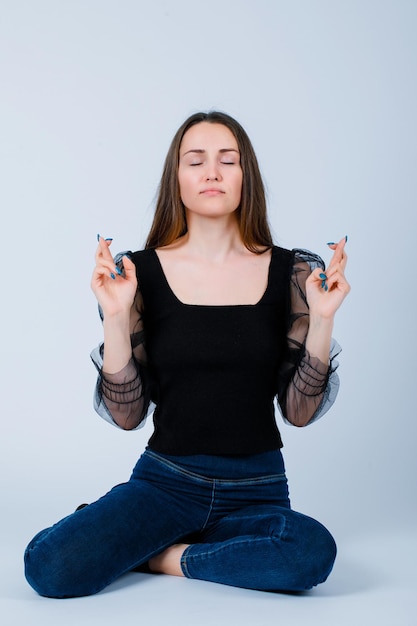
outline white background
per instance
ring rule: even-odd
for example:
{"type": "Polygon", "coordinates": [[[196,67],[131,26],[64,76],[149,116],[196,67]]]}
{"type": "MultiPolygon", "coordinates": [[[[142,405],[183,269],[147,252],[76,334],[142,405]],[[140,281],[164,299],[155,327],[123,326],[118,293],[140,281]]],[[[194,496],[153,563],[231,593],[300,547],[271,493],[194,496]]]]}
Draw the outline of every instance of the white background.
{"type": "Polygon", "coordinates": [[[416,375],[415,280],[412,251],[416,242],[417,158],[417,2],[410,0],[213,0],[209,2],[154,0],[0,0],[0,197],[3,258],[1,293],[1,518],[0,615],[7,615],[6,624],[114,623],[120,617],[178,624],[274,624],[281,618],[288,624],[366,624],[415,624],[412,589],[416,587],[416,375]],[[60,602],[38,598],[23,579],[22,552],[33,534],[127,478],[150,433],[151,423],[135,434],[118,431],[96,417],[91,406],[95,373],[88,354],[102,336],[90,283],[97,233],[114,238],[113,251],[142,248],[151,221],[154,199],[166,151],[176,129],[190,113],[214,108],[228,112],[241,122],[253,140],[267,187],[271,221],[276,241],[286,247],[307,247],[330,259],[326,243],[348,234],[350,295],[338,315],[334,334],[342,346],[340,373],[342,384],[337,404],[317,425],[301,430],[281,425],[293,507],[318,518],[334,533],[340,549],[334,573],[325,585],[303,597],[262,594],[191,581],[132,575],[95,598],[60,602]]]}

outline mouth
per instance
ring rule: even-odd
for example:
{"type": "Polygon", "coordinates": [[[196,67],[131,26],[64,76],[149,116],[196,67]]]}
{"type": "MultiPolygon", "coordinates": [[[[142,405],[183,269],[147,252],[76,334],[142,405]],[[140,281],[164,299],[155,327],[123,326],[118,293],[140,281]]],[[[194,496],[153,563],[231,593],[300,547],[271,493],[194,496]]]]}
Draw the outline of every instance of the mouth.
{"type": "Polygon", "coordinates": [[[200,192],[201,195],[214,196],[224,194],[225,192],[217,188],[208,188],[210,189],[205,189],[200,192]]]}

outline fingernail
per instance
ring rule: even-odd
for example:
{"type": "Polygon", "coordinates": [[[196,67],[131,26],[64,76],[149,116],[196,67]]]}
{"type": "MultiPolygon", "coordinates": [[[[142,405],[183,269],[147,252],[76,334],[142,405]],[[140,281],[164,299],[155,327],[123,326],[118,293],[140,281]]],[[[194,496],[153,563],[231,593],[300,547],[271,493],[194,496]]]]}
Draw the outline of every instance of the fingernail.
{"type": "Polygon", "coordinates": [[[326,246],[327,245],[330,246],[331,245],[335,245],[335,242],[327,242],[326,246]]]}
{"type": "Polygon", "coordinates": [[[113,238],[106,238],[105,241],[113,241],[113,238]]]}
{"type": "Polygon", "coordinates": [[[345,242],[349,241],[348,240],[348,236],[346,234],[345,238],[345,242]]]}
{"type": "Polygon", "coordinates": [[[101,240],[100,239],[100,234],[97,234],[97,241],[101,240]]]}
{"type": "Polygon", "coordinates": [[[323,272],[319,274],[319,278],[323,280],[323,281],[327,280],[327,278],[326,274],[324,274],[323,272]]]}
{"type": "Polygon", "coordinates": [[[114,273],[112,272],[111,271],[110,276],[114,281],[116,277],[114,273]]]}
{"type": "Polygon", "coordinates": [[[122,276],[122,270],[117,266],[116,265],[115,270],[119,276],[122,276]]]}

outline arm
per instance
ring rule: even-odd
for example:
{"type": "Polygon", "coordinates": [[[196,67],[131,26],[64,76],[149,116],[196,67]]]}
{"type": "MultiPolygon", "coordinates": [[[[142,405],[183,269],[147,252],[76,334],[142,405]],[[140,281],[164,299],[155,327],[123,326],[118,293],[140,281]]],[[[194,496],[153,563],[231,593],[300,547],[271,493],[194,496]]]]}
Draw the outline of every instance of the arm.
{"type": "Polygon", "coordinates": [[[95,396],[95,409],[105,419],[125,429],[134,429],[144,421],[149,405],[145,382],[146,358],[144,348],[144,336],[142,320],[142,299],[137,284],[135,266],[126,255],[119,255],[114,262],[109,250],[109,243],[100,238],[92,281],[92,288],[99,302],[100,312],[103,321],[104,341],[91,355],[99,373],[95,396]]]}
{"type": "Polygon", "coordinates": [[[287,337],[288,350],[286,359],[280,372],[278,398],[284,419],[297,426],[305,426],[324,414],[334,402],[339,386],[339,381],[336,371],[338,365],[335,358],[340,351],[339,346],[331,338],[335,313],[350,289],[344,275],[347,258],[344,252],[345,238],[339,244],[331,246],[335,253],[326,271],[321,258],[303,251],[296,251],[291,281],[291,308],[289,329],[287,337]],[[323,284],[324,271],[327,278],[323,284]]]}

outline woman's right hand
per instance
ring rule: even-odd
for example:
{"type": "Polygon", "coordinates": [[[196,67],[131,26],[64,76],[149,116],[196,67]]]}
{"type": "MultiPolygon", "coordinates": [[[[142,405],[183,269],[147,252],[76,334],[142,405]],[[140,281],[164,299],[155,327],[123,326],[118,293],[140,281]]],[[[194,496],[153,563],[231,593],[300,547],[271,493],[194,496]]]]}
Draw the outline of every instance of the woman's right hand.
{"type": "Polygon", "coordinates": [[[137,288],[136,268],[134,264],[127,256],[123,256],[122,260],[124,272],[124,276],[120,275],[119,271],[115,264],[110,251],[111,240],[105,240],[100,236],[95,258],[96,264],[92,275],[91,286],[105,317],[116,316],[129,313],[134,300],[137,288]]]}

